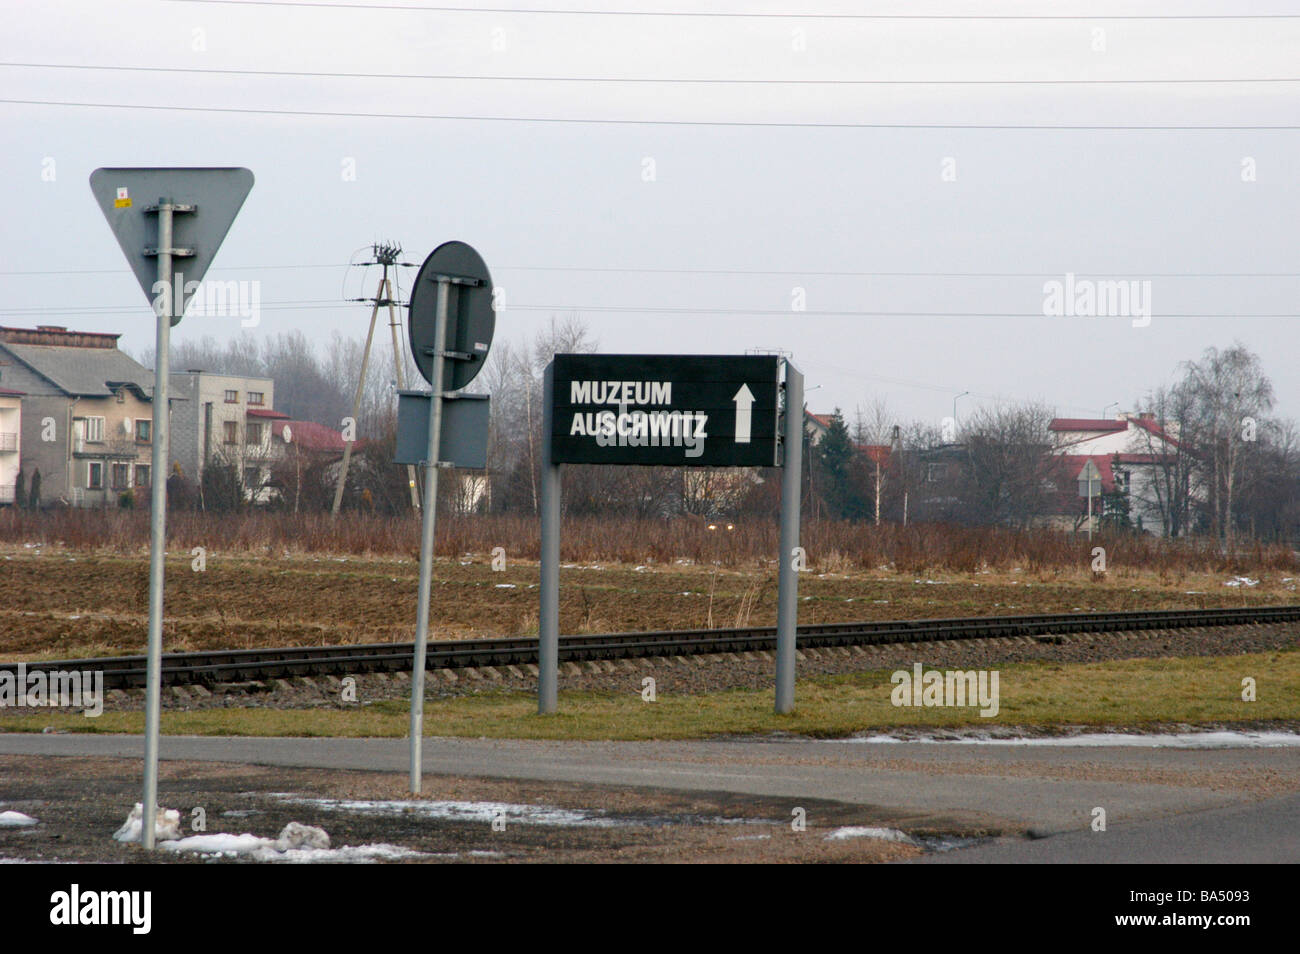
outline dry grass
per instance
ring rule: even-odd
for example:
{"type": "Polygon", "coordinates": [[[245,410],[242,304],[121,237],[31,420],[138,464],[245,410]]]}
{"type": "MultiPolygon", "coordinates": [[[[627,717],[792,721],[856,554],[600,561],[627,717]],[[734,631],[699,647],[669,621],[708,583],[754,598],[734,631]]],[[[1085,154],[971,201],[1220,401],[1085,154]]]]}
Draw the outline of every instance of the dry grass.
{"type": "MultiPolygon", "coordinates": [[[[800,537],[812,570],[819,572],[888,569],[902,574],[967,573],[1021,569],[1035,575],[1088,564],[1091,546],[1105,546],[1108,565],[1175,578],[1195,573],[1242,574],[1267,570],[1300,571],[1300,554],[1285,546],[1253,544],[1230,554],[1209,540],[1169,540],[1133,535],[1098,536],[1090,544],[1079,534],[938,525],[897,526],[805,521],[800,537]]],[[[417,557],[420,525],[414,517],[386,517],[349,513],[336,518],[323,514],[250,513],[230,516],[178,511],[168,516],[169,547],[188,550],[194,547],[255,555],[314,554],[417,557]]],[[[765,566],[774,562],[778,544],[777,522],[762,517],[738,521],[733,531],[709,531],[704,520],[685,518],[669,520],[575,517],[564,520],[562,554],[564,561],[662,565],[678,560],[725,567],[765,566]]],[[[0,510],[0,544],[37,545],[84,551],[141,553],[148,547],[148,512],[69,510],[33,514],[8,508],[0,510]]],[[[539,524],[533,515],[441,516],[436,550],[444,557],[487,552],[504,545],[514,559],[536,559],[539,552],[539,524]]]]}
{"type": "MultiPolygon", "coordinates": [[[[1000,710],[994,718],[982,718],[976,707],[900,708],[891,704],[891,673],[885,670],[801,679],[793,715],[773,715],[771,690],[731,690],[695,695],[660,695],[654,704],[643,702],[639,693],[562,692],[557,716],[538,717],[532,693],[488,692],[426,704],[425,727],[428,735],[541,739],[680,739],[786,731],[821,737],[841,737],[858,732],[896,727],[1089,726],[1098,727],[1248,722],[1300,719],[1300,651],[1284,651],[1234,656],[1128,660],[1083,664],[1039,662],[1000,666],[1000,710]],[[1242,674],[1257,676],[1261,690],[1258,703],[1241,701],[1242,674]]],[[[161,717],[164,734],[211,735],[402,737],[407,729],[407,702],[395,699],[352,709],[270,710],[255,708],[167,712],[161,717]]],[[[141,732],[143,717],[139,712],[107,712],[95,720],[70,712],[54,712],[6,717],[0,723],[6,731],[39,731],[48,726],[75,732],[141,732]]]]}

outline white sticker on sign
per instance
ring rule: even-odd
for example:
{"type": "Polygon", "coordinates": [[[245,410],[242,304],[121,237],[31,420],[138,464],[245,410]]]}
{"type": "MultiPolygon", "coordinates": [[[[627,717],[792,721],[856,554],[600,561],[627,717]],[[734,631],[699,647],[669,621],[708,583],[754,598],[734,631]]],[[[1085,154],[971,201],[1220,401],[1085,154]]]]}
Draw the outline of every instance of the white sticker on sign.
{"type": "Polygon", "coordinates": [[[481,342],[475,342],[475,351],[486,352],[488,349],[488,344],[481,342]]]}

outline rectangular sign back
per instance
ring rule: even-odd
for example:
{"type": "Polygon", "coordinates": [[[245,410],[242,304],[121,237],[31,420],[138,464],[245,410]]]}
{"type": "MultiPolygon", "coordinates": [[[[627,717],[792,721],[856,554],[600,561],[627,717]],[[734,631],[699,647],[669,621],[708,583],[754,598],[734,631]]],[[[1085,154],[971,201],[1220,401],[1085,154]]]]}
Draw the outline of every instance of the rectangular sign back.
{"type": "Polygon", "coordinates": [[[778,466],[779,357],[771,356],[561,354],[555,356],[551,446],[553,463],[574,463],[685,466],[778,466]]]}

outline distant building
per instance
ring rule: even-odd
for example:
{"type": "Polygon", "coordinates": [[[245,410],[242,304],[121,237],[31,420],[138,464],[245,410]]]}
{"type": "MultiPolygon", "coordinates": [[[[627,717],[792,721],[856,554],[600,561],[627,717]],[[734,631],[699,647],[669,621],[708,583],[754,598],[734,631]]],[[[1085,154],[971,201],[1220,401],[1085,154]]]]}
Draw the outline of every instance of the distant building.
{"type": "Polygon", "coordinates": [[[0,386],[23,392],[18,444],[22,471],[28,487],[35,472],[40,470],[42,502],[61,500],[76,507],[116,504],[121,494],[150,486],[154,410],[152,406],[152,373],[117,348],[118,334],[74,332],[59,326],[40,326],[35,329],[0,328],[0,386]]]}
{"type": "Polygon", "coordinates": [[[1052,452],[1059,464],[1052,473],[1058,495],[1057,513],[1051,523],[1069,529],[1087,529],[1088,491],[1093,495],[1093,529],[1099,527],[1106,513],[1105,498],[1123,501],[1129,523],[1146,531],[1163,534],[1165,529],[1154,486],[1178,448],[1177,437],[1161,429],[1151,414],[1123,413],[1113,420],[1054,418],[1048,427],[1053,439],[1052,452]],[[1090,461],[1099,475],[1090,485],[1080,478],[1090,461]]]}
{"type": "Polygon", "coordinates": [[[214,461],[235,466],[242,482],[248,485],[255,481],[262,463],[272,455],[270,419],[285,417],[270,410],[274,405],[274,381],[268,378],[221,375],[198,370],[173,372],[170,379],[172,396],[186,399],[173,408],[170,454],[186,478],[196,482],[201,481],[204,470],[214,461]],[[254,471],[252,477],[245,472],[251,467],[254,471]]]}
{"type": "Polygon", "coordinates": [[[23,393],[12,389],[0,387],[0,505],[7,505],[15,503],[15,487],[18,475],[21,470],[21,422],[23,393]]]}

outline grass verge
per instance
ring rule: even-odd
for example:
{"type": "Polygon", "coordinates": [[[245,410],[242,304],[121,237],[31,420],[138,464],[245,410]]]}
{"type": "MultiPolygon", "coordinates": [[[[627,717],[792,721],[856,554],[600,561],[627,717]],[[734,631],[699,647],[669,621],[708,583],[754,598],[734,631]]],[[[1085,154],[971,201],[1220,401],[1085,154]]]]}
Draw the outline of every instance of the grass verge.
{"type": "MultiPolygon", "coordinates": [[[[1090,726],[1103,727],[1166,723],[1218,723],[1300,719],[1300,649],[1245,655],[1111,661],[1085,664],[1027,663],[999,667],[1000,708],[995,718],[981,718],[977,708],[897,707],[891,703],[891,670],[802,679],[797,689],[797,711],[784,717],[773,714],[771,690],[731,690],[697,695],[661,696],[651,704],[635,693],[562,692],[559,715],[538,717],[532,694],[496,691],[428,703],[424,726],[428,735],[563,740],[663,740],[787,732],[819,737],[839,737],[862,731],[897,727],[1090,726]],[[1257,702],[1242,701],[1242,681],[1248,676],[1256,681],[1257,702]]],[[[230,735],[312,737],[403,737],[407,729],[407,703],[388,700],[351,709],[298,709],[232,708],[163,713],[162,732],[169,735],[230,735]]],[[[66,711],[0,717],[0,732],[39,732],[47,728],[82,733],[140,733],[144,724],[142,712],[108,712],[95,719],[66,711]]]]}

